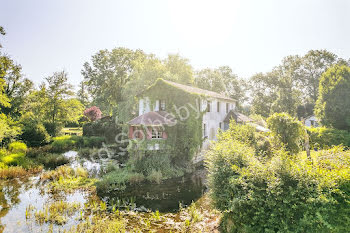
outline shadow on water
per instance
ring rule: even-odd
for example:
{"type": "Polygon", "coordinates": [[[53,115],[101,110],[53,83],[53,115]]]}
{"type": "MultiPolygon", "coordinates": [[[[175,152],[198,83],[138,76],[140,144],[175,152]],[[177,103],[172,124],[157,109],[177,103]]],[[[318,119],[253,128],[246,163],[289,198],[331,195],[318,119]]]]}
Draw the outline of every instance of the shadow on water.
{"type": "Polygon", "coordinates": [[[202,196],[206,189],[204,184],[205,174],[205,170],[200,170],[190,174],[188,174],[182,177],[169,179],[159,184],[144,182],[140,184],[131,185],[127,186],[125,190],[121,191],[115,191],[107,193],[98,193],[99,196],[111,205],[117,205],[124,202],[133,202],[136,206],[136,210],[146,211],[148,209],[153,211],[157,210],[161,212],[174,212],[179,209],[179,205],[186,206],[197,200],[202,196]]]}

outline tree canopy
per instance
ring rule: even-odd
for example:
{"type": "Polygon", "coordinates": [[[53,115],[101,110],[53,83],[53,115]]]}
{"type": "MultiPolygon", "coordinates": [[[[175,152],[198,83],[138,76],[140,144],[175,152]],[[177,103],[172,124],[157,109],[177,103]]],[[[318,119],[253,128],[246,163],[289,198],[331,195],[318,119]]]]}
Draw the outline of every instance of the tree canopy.
{"type": "Polygon", "coordinates": [[[326,126],[330,126],[339,129],[343,129],[350,130],[350,67],[343,65],[335,65],[327,70],[322,76],[320,81],[319,88],[319,94],[316,106],[316,113],[320,120],[322,124],[326,126]]]}

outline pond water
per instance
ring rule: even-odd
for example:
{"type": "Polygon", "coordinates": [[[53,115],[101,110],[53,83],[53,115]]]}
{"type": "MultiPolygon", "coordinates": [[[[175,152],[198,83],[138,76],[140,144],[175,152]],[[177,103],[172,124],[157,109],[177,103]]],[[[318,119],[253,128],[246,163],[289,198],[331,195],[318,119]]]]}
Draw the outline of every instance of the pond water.
{"type": "Polygon", "coordinates": [[[124,191],[115,191],[107,193],[97,193],[102,199],[111,205],[118,205],[118,203],[129,202],[136,204],[136,210],[143,211],[149,209],[154,211],[157,210],[161,212],[174,212],[178,210],[181,202],[181,206],[187,206],[201,197],[205,191],[204,179],[205,175],[204,170],[198,170],[192,174],[188,174],[182,177],[170,179],[166,180],[159,184],[145,182],[138,184],[127,186],[124,191]]]}
{"type": "MultiPolygon", "coordinates": [[[[55,232],[61,232],[78,223],[77,216],[72,216],[64,226],[44,224],[40,225],[32,221],[26,220],[26,208],[31,207],[41,211],[46,204],[60,200],[68,202],[78,202],[82,204],[86,203],[91,198],[90,194],[79,190],[69,194],[65,193],[51,193],[46,184],[40,181],[39,175],[24,179],[0,180],[0,232],[47,232],[50,228],[55,232]]],[[[183,177],[166,180],[159,184],[142,183],[137,185],[128,186],[123,192],[114,191],[109,193],[99,193],[100,198],[111,205],[122,200],[132,200],[136,205],[135,210],[144,211],[149,210],[158,210],[161,212],[173,212],[178,210],[180,202],[184,206],[188,205],[200,198],[205,190],[204,181],[205,174],[204,170],[200,170],[194,173],[186,175],[183,177]]],[[[99,176],[109,163],[118,163],[118,161],[107,159],[98,160],[93,161],[79,158],[77,152],[71,151],[63,154],[71,160],[70,165],[75,168],[80,166],[88,170],[91,176],[99,176]]]]}
{"type": "MultiPolygon", "coordinates": [[[[62,193],[55,193],[55,194],[47,192],[45,185],[41,183],[38,176],[35,176],[27,179],[15,179],[7,181],[0,181],[0,232],[47,232],[51,228],[49,224],[40,225],[35,223],[35,221],[28,221],[26,218],[26,209],[30,207],[41,210],[45,204],[60,200],[70,202],[77,202],[84,204],[88,198],[88,194],[80,191],[77,191],[70,194],[62,193]]],[[[58,232],[77,224],[76,216],[69,219],[66,225],[62,226],[53,225],[51,229],[55,232],[58,232]]]]}

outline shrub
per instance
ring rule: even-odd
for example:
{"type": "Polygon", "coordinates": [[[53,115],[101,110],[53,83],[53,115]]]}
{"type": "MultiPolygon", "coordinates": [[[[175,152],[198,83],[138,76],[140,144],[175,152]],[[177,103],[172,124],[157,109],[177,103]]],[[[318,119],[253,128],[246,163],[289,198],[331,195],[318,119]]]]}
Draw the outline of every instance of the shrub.
{"type": "Polygon", "coordinates": [[[44,126],[46,130],[49,135],[54,136],[58,135],[61,130],[62,130],[63,126],[62,124],[54,123],[46,122],[45,121],[44,126]]]}
{"type": "Polygon", "coordinates": [[[33,122],[32,122],[24,125],[22,132],[22,134],[20,137],[22,140],[26,142],[29,146],[34,147],[46,145],[50,141],[50,137],[45,128],[43,125],[44,124],[40,124],[33,122]]]}
{"type": "Polygon", "coordinates": [[[229,129],[223,132],[222,132],[218,135],[218,139],[221,140],[232,139],[238,141],[243,142],[252,147],[255,148],[256,154],[256,155],[260,156],[267,157],[271,156],[272,150],[272,144],[274,144],[270,142],[270,138],[265,135],[265,133],[262,133],[256,132],[255,128],[249,125],[239,124],[238,125],[235,121],[231,121],[229,129]]]}
{"type": "Polygon", "coordinates": [[[19,142],[13,142],[8,145],[8,147],[9,151],[15,153],[26,153],[27,149],[27,147],[25,143],[19,142]]]}
{"type": "Polygon", "coordinates": [[[350,67],[343,65],[335,65],[322,74],[319,83],[319,93],[315,108],[315,112],[317,116],[320,120],[323,125],[339,129],[350,130],[350,67]]]}
{"type": "Polygon", "coordinates": [[[339,130],[330,128],[322,127],[312,128],[314,127],[308,127],[307,129],[308,133],[310,136],[310,144],[311,148],[318,149],[325,149],[330,148],[333,146],[339,145],[341,144],[347,147],[350,147],[350,134],[348,131],[344,130],[339,130]]]}
{"type": "Polygon", "coordinates": [[[214,205],[224,213],[221,224],[223,232],[346,232],[350,226],[348,218],[350,210],[350,151],[343,151],[343,148],[338,148],[328,151],[312,152],[313,162],[309,161],[305,153],[298,154],[292,157],[284,151],[276,151],[274,157],[263,162],[258,160],[249,145],[231,139],[227,139],[216,144],[209,153],[207,164],[209,171],[209,184],[214,205]]]}
{"type": "Polygon", "coordinates": [[[102,114],[101,110],[97,107],[95,106],[91,106],[93,107],[88,108],[85,110],[84,111],[84,116],[85,116],[91,121],[95,121],[101,118],[102,114]]]}
{"type": "Polygon", "coordinates": [[[162,179],[162,175],[161,171],[157,170],[155,170],[153,169],[150,173],[147,178],[150,182],[154,182],[155,183],[160,184],[162,179]]]}
{"type": "Polygon", "coordinates": [[[183,170],[179,168],[174,167],[170,155],[165,153],[163,154],[156,151],[157,152],[152,152],[148,151],[146,156],[143,157],[138,159],[132,159],[128,161],[133,165],[136,172],[141,173],[148,177],[151,173],[155,171],[159,171],[162,175],[163,179],[174,177],[182,176],[183,174],[183,170]]]}
{"type": "Polygon", "coordinates": [[[36,157],[36,161],[41,164],[44,165],[45,168],[49,169],[53,169],[55,168],[66,164],[69,163],[69,159],[63,155],[59,154],[45,153],[47,154],[41,154],[36,157]]]}
{"type": "Polygon", "coordinates": [[[292,153],[296,153],[301,150],[303,145],[305,133],[304,127],[301,122],[287,114],[288,113],[275,113],[267,119],[268,128],[271,130],[271,133],[274,137],[279,139],[284,145],[288,151],[292,153]]]}
{"type": "Polygon", "coordinates": [[[113,119],[111,118],[105,118],[107,119],[102,119],[97,121],[88,123],[83,125],[83,135],[86,136],[95,136],[104,137],[108,143],[115,143],[115,138],[122,130],[121,126],[117,125],[113,119]]]}
{"type": "Polygon", "coordinates": [[[104,138],[100,137],[86,137],[74,136],[64,135],[66,136],[55,137],[53,138],[52,149],[51,151],[55,153],[59,153],[78,148],[87,147],[101,147],[103,142],[104,142],[104,138]]]}
{"type": "Polygon", "coordinates": [[[67,151],[72,149],[75,147],[76,141],[72,136],[64,135],[66,136],[54,137],[53,139],[52,148],[52,152],[54,152],[58,153],[67,151]]]}

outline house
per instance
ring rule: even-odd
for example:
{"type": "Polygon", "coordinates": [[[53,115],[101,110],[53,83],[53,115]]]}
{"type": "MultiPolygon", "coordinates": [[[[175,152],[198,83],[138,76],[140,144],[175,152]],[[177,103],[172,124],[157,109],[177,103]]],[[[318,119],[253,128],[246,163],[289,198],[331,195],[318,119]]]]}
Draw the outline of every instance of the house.
{"type": "Polygon", "coordinates": [[[158,79],[155,84],[143,91],[138,97],[138,116],[128,122],[129,128],[129,139],[142,140],[147,143],[146,150],[161,150],[166,144],[195,153],[199,150],[208,148],[211,140],[215,140],[219,129],[224,130],[228,129],[229,120],[233,119],[240,123],[249,122],[254,121],[248,117],[236,112],[236,100],[222,94],[202,89],[188,85],[181,84],[161,79],[158,79]]]}
{"type": "Polygon", "coordinates": [[[319,127],[319,121],[316,116],[312,115],[307,117],[304,119],[304,122],[305,126],[314,127],[319,127]]]}

